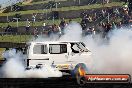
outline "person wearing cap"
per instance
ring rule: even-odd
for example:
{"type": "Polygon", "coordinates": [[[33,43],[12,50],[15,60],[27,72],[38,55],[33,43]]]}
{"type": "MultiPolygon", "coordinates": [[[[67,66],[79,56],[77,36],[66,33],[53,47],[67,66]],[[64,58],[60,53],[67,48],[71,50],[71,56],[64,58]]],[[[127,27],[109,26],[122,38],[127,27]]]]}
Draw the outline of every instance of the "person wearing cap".
{"type": "Polygon", "coordinates": [[[124,12],[125,11],[128,11],[128,5],[126,3],[123,7],[124,12]]]}

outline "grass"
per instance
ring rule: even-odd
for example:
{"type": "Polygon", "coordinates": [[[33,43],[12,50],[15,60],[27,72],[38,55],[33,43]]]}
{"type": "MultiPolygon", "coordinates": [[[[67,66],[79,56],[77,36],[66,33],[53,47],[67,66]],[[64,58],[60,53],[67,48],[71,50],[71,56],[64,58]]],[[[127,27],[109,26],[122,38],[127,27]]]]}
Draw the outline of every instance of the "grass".
{"type": "Polygon", "coordinates": [[[2,35],[4,36],[0,36],[0,42],[14,42],[18,43],[30,41],[33,37],[32,35],[2,35]]]}
{"type": "MultiPolygon", "coordinates": [[[[42,26],[44,22],[48,25],[57,24],[57,25],[62,21],[59,19],[55,19],[57,20],[52,21],[54,20],[48,20],[37,22],[36,22],[32,25],[32,24],[31,22],[31,26],[38,26],[42,26]]],[[[8,25],[8,24],[12,26],[12,27],[16,27],[17,25],[17,23],[15,22],[11,22],[7,23],[0,23],[0,27],[7,27],[8,25]]],[[[18,25],[21,26],[25,26],[26,25],[26,21],[20,21],[18,25]]],[[[81,20],[81,18],[75,18],[77,19],[72,19],[73,21],[80,22],[81,20]]],[[[68,20],[70,19],[65,19],[66,22],[70,21],[68,20]]]]}
{"type": "MultiPolygon", "coordinates": [[[[41,4],[45,4],[49,2],[50,1],[36,1],[38,2],[34,2],[26,4],[21,4],[20,6],[30,5],[41,4]]],[[[55,0],[55,2],[66,1],[68,0],[55,0]]]]}
{"type": "Polygon", "coordinates": [[[45,4],[49,2],[50,1],[38,1],[40,2],[35,2],[23,4],[18,5],[21,6],[31,5],[40,4],[45,4]]]}
{"type": "Polygon", "coordinates": [[[81,6],[77,6],[65,7],[59,8],[59,11],[63,11],[74,10],[83,10],[87,9],[85,10],[90,9],[95,9],[105,7],[110,7],[117,6],[121,6],[125,3],[123,2],[111,2],[113,3],[104,4],[106,5],[98,4],[89,5],[81,6]]]}
{"type": "MultiPolygon", "coordinates": [[[[81,10],[94,9],[105,7],[110,7],[117,6],[121,6],[125,3],[123,2],[111,2],[113,3],[104,4],[106,5],[98,4],[89,5],[81,6],[74,6],[66,7],[58,8],[57,12],[58,11],[66,11],[77,10],[81,10]]],[[[26,11],[22,11],[16,12],[5,13],[1,13],[0,16],[12,16],[16,14],[16,13],[20,13],[22,15],[27,14],[40,13],[46,13],[47,11],[45,10],[30,10],[26,11]]],[[[55,7],[54,9],[53,7],[52,11],[56,11],[55,7]]],[[[48,8],[48,12],[51,12],[51,9],[49,9],[48,8]]]]}

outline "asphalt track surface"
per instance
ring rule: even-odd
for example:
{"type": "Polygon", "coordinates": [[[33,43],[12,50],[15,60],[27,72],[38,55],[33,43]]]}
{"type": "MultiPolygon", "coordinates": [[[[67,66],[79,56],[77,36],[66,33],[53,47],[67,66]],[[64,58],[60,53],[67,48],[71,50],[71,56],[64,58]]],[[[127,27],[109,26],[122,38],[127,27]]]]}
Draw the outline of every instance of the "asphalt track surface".
{"type": "Polygon", "coordinates": [[[78,85],[75,78],[74,78],[67,76],[63,76],[65,77],[57,78],[47,78],[49,79],[43,78],[0,78],[0,88],[132,88],[132,84],[87,84],[83,86],[78,85]]]}

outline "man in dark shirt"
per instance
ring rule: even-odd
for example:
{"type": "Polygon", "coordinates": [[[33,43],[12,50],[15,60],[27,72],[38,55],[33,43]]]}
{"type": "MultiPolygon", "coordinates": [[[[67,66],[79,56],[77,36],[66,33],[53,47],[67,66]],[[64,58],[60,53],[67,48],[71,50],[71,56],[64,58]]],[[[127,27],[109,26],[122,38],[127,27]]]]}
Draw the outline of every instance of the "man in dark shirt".
{"type": "Polygon", "coordinates": [[[107,33],[111,30],[112,26],[107,20],[105,27],[106,28],[105,31],[107,33]]]}
{"type": "Polygon", "coordinates": [[[132,11],[132,0],[124,0],[126,4],[128,2],[129,14],[130,16],[132,13],[131,14],[132,11]]]}
{"type": "Polygon", "coordinates": [[[65,23],[66,23],[64,19],[64,17],[60,23],[60,25],[63,29],[65,27],[65,23]]]}
{"type": "Polygon", "coordinates": [[[108,20],[104,26],[105,27],[104,30],[103,34],[103,38],[109,39],[108,34],[111,29],[112,29],[112,25],[108,20]]]}
{"type": "Polygon", "coordinates": [[[9,25],[8,25],[5,30],[5,32],[11,32],[12,27],[9,25]]]}
{"type": "Polygon", "coordinates": [[[132,0],[128,0],[129,4],[128,5],[129,10],[129,14],[132,15],[132,0]]]}
{"type": "Polygon", "coordinates": [[[65,19],[64,21],[64,17],[60,23],[60,27],[62,31],[62,34],[64,34],[64,28],[66,24],[65,19]]]}

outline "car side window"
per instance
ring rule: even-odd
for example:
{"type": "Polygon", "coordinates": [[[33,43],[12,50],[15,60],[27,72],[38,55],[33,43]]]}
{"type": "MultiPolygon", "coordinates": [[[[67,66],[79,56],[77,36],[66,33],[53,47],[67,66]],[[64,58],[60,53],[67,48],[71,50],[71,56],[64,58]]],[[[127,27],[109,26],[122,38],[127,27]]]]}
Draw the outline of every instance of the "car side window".
{"type": "Polygon", "coordinates": [[[33,50],[33,54],[47,54],[48,52],[48,50],[47,45],[41,45],[37,44],[39,45],[34,45],[33,50]]]}
{"type": "Polygon", "coordinates": [[[49,53],[52,54],[58,54],[67,53],[67,45],[65,44],[49,44],[49,53]]]}

